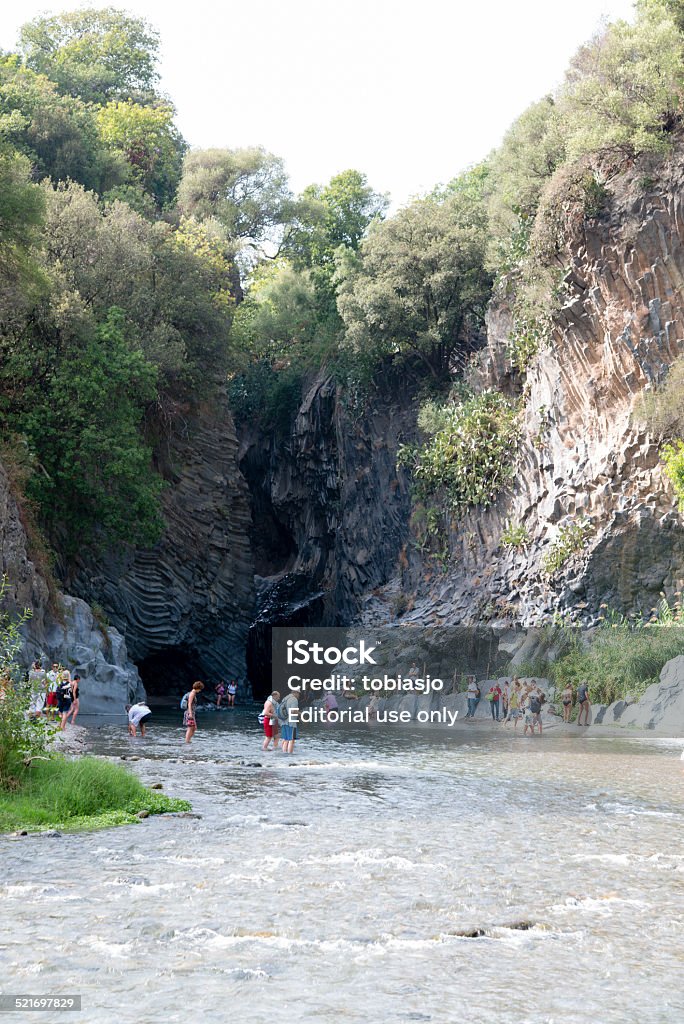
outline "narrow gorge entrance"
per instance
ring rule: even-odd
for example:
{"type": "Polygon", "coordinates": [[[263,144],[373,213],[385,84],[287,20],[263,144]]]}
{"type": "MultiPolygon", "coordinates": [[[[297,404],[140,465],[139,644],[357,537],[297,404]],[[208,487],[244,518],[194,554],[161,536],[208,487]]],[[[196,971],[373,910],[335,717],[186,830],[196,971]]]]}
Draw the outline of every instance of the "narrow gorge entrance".
{"type": "Polygon", "coordinates": [[[181,646],[171,646],[153,652],[139,662],[137,666],[148,697],[152,703],[163,704],[173,703],[186,692],[193,681],[197,679],[204,679],[198,652],[190,648],[181,646]]]}

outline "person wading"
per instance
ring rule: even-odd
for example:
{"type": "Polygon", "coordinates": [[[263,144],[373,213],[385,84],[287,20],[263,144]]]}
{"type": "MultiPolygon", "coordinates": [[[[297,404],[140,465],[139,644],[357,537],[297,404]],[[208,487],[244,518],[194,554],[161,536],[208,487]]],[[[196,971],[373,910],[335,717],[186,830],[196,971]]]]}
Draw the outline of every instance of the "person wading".
{"type": "Polygon", "coordinates": [[[300,689],[294,689],[283,699],[278,708],[278,717],[281,729],[281,750],[288,755],[294,753],[294,745],[297,738],[297,734],[296,713],[292,717],[292,722],[290,719],[290,712],[297,712],[299,699],[300,689]]]}
{"type": "Polygon", "coordinates": [[[184,711],[183,725],[186,727],[185,744],[190,743],[197,727],[196,718],[196,708],[198,695],[204,688],[204,683],[200,681],[195,681],[191,690],[187,695],[187,705],[184,711]]]}

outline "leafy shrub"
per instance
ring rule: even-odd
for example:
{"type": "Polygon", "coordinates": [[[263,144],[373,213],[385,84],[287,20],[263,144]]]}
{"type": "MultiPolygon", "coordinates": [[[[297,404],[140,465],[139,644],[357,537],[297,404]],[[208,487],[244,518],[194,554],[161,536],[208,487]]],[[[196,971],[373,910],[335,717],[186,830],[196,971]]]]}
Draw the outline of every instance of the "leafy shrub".
{"type": "Polygon", "coordinates": [[[522,523],[514,523],[510,520],[507,520],[503,531],[501,535],[501,544],[505,547],[521,550],[525,548],[530,542],[530,537],[527,528],[522,523]]]}
{"type": "Polygon", "coordinates": [[[303,382],[303,368],[296,364],[287,364],[278,368],[268,360],[263,359],[252,364],[243,372],[235,376],[229,384],[228,393],[231,406],[237,420],[250,420],[259,422],[261,426],[281,434],[289,432],[296,412],[301,402],[303,382]]]}
{"type": "MultiPolygon", "coordinates": [[[[33,695],[16,662],[16,658],[22,646],[21,626],[31,614],[26,608],[22,615],[13,615],[6,611],[0,611],[0,790],[11,788],[17,785],[25,772],[25,759],[44,752],[52,727],[45,718],[34,718],[27,715],[33,695]]],[[[0,579],[0,607],[7,592],[7,577],[0,579]]]]}
{"type": "Polygon", "coordinates": [[[672,438],[682,431],[682,410],[684,410],[684,357],[679,356],[671,365],[665,378],[655,389],[642,393],[635,408],[634,419],[649,429],[653,434],[667,438],[672,438]]]}
{"type": "Polygon", "coordinates": [[[518,407],[497,391],[486,390],[459,403],[439,407],[433,402],[425,404],[420,420],[422,427],[431,435],[423,445],[403,445],[398,451],[398,464],[408,467],[412,473],[415,497],[427,505],[434,496],[440,496],[453,511],[472,506],[489,507],[514,473],[514,453],[520,434],[518,407]]]}
{"type": "Polygon", "coordinates": [[[587,540],[587,529],[590,523],[584,519],[560,527],[558,536],[542,560],[542,570],[545,575],[550,577],[556,574],[574,554],[578,553],[585,547],[587,540]]]}
{"type": "Polygon", "coordinates": [[[676,439],[675,443],[667,443],[661,450],[661,460],[663,464],[665,474],[671,482],[678,501],[678,508],[680,512],[684,512],[684,441],[676,439]]]}

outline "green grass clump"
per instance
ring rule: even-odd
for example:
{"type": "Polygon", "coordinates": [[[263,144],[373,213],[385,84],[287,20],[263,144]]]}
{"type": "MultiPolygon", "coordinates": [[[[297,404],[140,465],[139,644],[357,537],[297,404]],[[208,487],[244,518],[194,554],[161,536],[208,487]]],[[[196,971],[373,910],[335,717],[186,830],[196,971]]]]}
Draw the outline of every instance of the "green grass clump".
{"type": "Polygon", "coordinates": [[[145,810],[151,814],[190,810],[188,801],[168,797],[160,792],[148,790],[136,777],[123,768],[108,761],[90,757],[68,760],[61,757],[53,757],[46,761],[35,761],[26,771],[17,787],[10,790],[0,790],[0,831],[59,829],[63,831],[80,831],[136,822],[138,813],[145,810]]]}

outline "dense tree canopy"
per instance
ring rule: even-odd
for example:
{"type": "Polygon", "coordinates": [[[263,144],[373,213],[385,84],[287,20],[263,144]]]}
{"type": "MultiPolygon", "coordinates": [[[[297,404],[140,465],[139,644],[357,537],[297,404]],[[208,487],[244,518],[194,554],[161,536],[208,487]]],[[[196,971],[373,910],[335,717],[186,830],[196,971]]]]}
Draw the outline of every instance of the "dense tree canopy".
{"type": "MultiPolygon", "coordinates": [[[[358,351],[373,350],[378,356],[411,354],[421,359],[437,379],[449,373],[455,357],[462,357],[477,345],[491,286],[491,277],[484,268],[487,222],[485,200],[481,188],[473,188],[454,185],[447,194],[414,201],[390,219],[376,223],[356,255],[349,254],[340,261],[339,309],[345,324],[347,343],[358,351]]],[[[476,171],[465,177],[471,186],[474,179],[487,180],[476,171]]]]}
{"type": "Polygon", "coordinates": [[[158,78],[156,67],[159,42],[159,34],[145,22],[113,7],[103,9],[85,8],[55,16],[41,16],[23,26],[20,34],[19,51],[24,57],[28,67],[43,74],[56,84],[62,92],[81,97],[85,102],[105,103],[111,100],[146,97],[152,94],[158,78]]]}
{"type": "MultiPolygon", "coordinates": [[[[187,150],[170,101],[157,92],[158,33],[142,20],[111,7],[38,17],[23,28],[16,53],[0,55],[0,443],[25,451],[32,474],[27,483],[49,536],[75,544],[123,536],[134,509],[138,543],[150,543],[159,535],[159,480],[149,439],[164,445],[187,409],[228,387],[236,410],[288,431],[308,376],[324,366],[345,386],[372,382],[391,362],[394,374],[421,375],[443,389],[482,341],[484,315],[495,274],[508,290],[519,344],[512,362],[522,374],[545,338],[558,278],[548,268],[562,265],[566,221],[601,216],[607,197],[603,169],[648,153],[655,165],[681,133],[684,89],[684,0],[638,0],[636,21],[608,25],[576,55],[560,88],[525,111],[486,162],[387,217],[387,198],[374,190],[362,172],[351,168],[294,196],[282,160],[262,147],[187,150]]],[[[467,413],[476,437],[486,437],[496,397],[480,406],[475,395],[472,408],[448,411],[446,427],[425,462],[417,449],[411,464],[441,479],[444,460],[461,458],[449,438],[467,413]]]]}
{"type": "Polygon", "coordinates": [[[293,199],[282,160],[260,147],[242,149],[192,150],[186,157],[178,195],[178,205],[183,214],[202,220],[213,217],[222,225],[228,238],[236,250],[246,247],[258,250],[264,242],[277,240],[280,230],[290,217],[293,199]]]}

